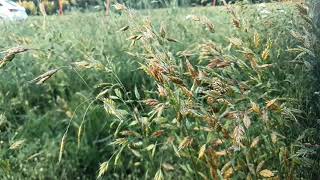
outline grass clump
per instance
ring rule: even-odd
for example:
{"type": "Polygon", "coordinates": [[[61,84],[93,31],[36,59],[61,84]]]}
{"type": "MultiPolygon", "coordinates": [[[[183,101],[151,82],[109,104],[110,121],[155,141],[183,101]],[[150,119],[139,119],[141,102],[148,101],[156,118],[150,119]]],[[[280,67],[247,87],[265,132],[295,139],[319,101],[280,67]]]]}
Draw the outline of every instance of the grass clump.
{"type": "Polygon", "coordinates": [[[32,49],[41,49],[19,55],[9,61],[2,69],[2,82],[11,77],[17,81],[2,84],[3,104],[8,98],[11,105],[2,109],[4,122],[3,146],[1,166],[4,178],[21,178],[12,169],[26,169],[24,176],[35,179],[55,178],[60,179],[77,178],[154,179],[243,179],[316,177],[318,164],[311,159],[316,156],[316,137],[317,127],[309,128],[313,118],[319,117],[310,107],[316,108],[316,103],[308,99],[313,92],[311,81],[304,81],[310,78],[309,63],[302,54],[296,58],[295,47],[300,45],[298,32],[289,32],[297,29],[299,15],[293,5],[271,4],[266,7],[270,14],[264,14],[255,6],[225,6],[226,10],[219,8],[171,9],[137,12],[118,4],[121,15],[114,15],[111,20],[101,19],[98,14],[74,15],[62,17],[49,17],[45,23],[39,18],[25,24],[26,29],[9,32],[10,26],[1,30],[6,36],[0,37],[5,43],[3,48],[13,46],[19,42],[32,49]],[[38,33],[38,37],[32,37],[34,32],[38,33]],[[78,22],[62,25],[66,22],[78,22]],[[36,158],[42,161],[32,161],[36,158]]]}
{"type": "MultiPolygon", "coordinates": [[[[128,18],[133,19],[129,38],[132,46],[139,46],[133,50],[140,59],[141,68],[154,80],[154,89],[146,89],[144,104],[136,107],[121,109],[121,105],[115,106],[117,101],[109,99],[103,103],[108,107],[107,112],[115,116],[118,125],[112,143],[118,150],[116,157],[111,156],[108,162],[114,160],[114,165],[119,167],[119,163],[128,165],[141,164],[140,169],[146,178],[151,178],[154,173],[156,178],[165,175],[172,178],[182,175],[189,178],[217,179],[222,178],[267,178],[271,177],[284,178],[297,177],[297,164],[291,159],[292,151],[291,147],[294,143],[294,137],[287,137],[286,134],[292,134],[293,129],[287,129],[288,125],[294,123],[295,109],[291,105],[292,97],[286,93],[284,80],[293,81],[290,76],[290,69],[284,67],[289,63],[289,59],[285,62],[287,54],[284,44],[288,43],[287,38],[279,39],[277,35],[264,38],[260,35],[267,32],[255,27],[261,27],[261,22],[256,23],[255,19],[245,18],[245,7],[238,9],[227,5],[234,28],[230,25],[230,29],[235,29],[229,34],[225,34],[220,42],[210,38],[197,41],[183,49],[172,49],[176,44],[183,43],[177,38],[172,36],[165,26],[156,27],[149,19],[142,21],[131,12],[126,10],[128,18]],[[119,155],[126,157],[131,153],[136,161],[131,158],[122,158],[123,162],[119,162],[119,155]],[[109,109],[110,106],[119,110],[119,112],[109,109]],[[131,111],[135,113],[121,113],[131,111]]],[[[190,19],[204,28],[204,32],[209,38],[211,33],[215,33],[214,24],[205,16],[190,15],[190,19]]],[[[265,23],[270,24],[276,23],[270,17],[265,23]]],[[[289,36],[282,32],[282,36],[289,36]]]]}

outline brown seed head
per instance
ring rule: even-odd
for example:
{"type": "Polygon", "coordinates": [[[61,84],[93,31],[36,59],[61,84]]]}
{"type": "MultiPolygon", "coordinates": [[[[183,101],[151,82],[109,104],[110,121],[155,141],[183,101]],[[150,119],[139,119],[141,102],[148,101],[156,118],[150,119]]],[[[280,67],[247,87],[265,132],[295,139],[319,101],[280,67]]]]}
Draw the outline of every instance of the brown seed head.
{"type": "Polygon", "coordinates": [[[188,71],[192,78],[192,79],[196,79],[198,76],[198,72],[197,72],[189,61],[188,59],[186,62],[188,71]]]}
{"type": "Polygon", "coordinates": [[[159,82],[162,84],[164,83],[164,79],[163,74],[165,70],[158,65],[154,64],[152,65],[150,65],[148,70],[147,70],[149,74],[159,82]]]}
{"type": "Polygon", "coordinates": [[[154,137],[159,137],[163,135],[164,134],[164,130],[160,130],[155,132],[151,135],[154,137]]]}
{"type": "Polygon", "coordinates": [[[179,78],[174,76],[169,76],[170,81],[171,81],[176,84],[178,85],[185,86],[182,79],[179,78]]]}
{"type": "Polygon", "coordinates": [[[155,99],[148,99],[144,101],[145,104],[149,106],[155,106],[159,104],[159,101],[155,99]]]}
{"type": "Polygon", "coordinates": [[[208,63],[207,67],[212,69],[215,68],[223,68],[229,66],[230,66],[231,63],[226,61],[224,61],[218,58],[211,60],[209,64],[208,63]]]}
{"type": "Polygon", "coordinates": [[[233,24],[236,28],[240,28],[241,27],[240,23],[241,24],[239,19],[233,19],[233,24]]]}

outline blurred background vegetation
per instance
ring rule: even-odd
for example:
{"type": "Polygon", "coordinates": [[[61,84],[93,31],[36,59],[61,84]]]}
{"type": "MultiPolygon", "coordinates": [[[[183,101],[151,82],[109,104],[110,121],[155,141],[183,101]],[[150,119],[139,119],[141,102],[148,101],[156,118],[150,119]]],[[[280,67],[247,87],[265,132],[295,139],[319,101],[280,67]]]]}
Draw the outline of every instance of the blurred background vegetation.
{"type": "MultiPolygon", "coordinates": [[[[160,8],[176,6],[184,7],[197,6],[210,6],[214,2],[218,5],[222,5],[222,0],[163,0],[122,0],[118,3],[123,3],[132,8],[137,9],[145,9],[160,8]]],[[[58,0],[13,0],[18,2],[27,9],[28,14],[35,15],[40,13],[38,8],[40,3],[43,4],[48,14],[57,14],[58,12],[59,4],[58,0]]],[[[103,10],[105,5],[105,0],[61,0],[65,11],[78,10],[103,10]]],[[[226,2],[231,3],[242,2],[251,3],[274,2],[274,0],[226,0],[226,2]]],[[[110,0],[112,4],[116,1],[110,0]]]]}

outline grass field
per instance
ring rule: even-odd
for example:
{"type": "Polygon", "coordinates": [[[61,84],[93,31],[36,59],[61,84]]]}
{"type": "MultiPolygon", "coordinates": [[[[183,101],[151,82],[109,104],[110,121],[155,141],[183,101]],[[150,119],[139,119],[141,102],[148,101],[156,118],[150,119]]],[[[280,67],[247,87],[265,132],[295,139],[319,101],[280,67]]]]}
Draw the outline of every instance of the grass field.
{"type": "Polygon", "coordinates": [[[0,30],[0,57],[4,57],[8,48],[21,46],[34,49],[17,55],[15,59],[0,69],[0,179],[94,179],[98,177],[109,179],[201,179],[256,179],[272,177],[277,179],[306,177],[315,178],[318,174],[317,149],[304,149],[303,143],[317,144],[318,126],[308,129],[317,116],[310,107],[310,99],[313,89],[308,63],[292,63],[298,53],[287,50],[300,44],[289,32],[300,29],[301,21],[293,4],[273,3],[266,6],[270,14],[261,14],[258,6],[247,5],[230,7],[231,14],[224,8],[177,8],[135,12],[128,9],[105,18],[102,13],[72,13],[64,16],[32,17],[25,22],[12,24],[2,24],[0,30]],[[30,81],[38,76],[57,67],[57,72],[40,86],[30,81]]]}

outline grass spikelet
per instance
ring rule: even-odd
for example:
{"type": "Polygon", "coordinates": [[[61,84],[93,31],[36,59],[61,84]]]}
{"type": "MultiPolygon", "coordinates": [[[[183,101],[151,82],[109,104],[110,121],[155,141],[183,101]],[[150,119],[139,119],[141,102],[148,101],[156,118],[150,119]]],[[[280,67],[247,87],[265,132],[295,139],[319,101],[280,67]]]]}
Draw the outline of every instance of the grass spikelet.
{"type": "Polygon", "coordinates": [[[223,174],[224,179],[228,179],[231,178],[234,172],[233,168],[231,167],[229,167],[223,174]]]}
{"type": "Polygon", "coordinates": [[[58,163],[60,163],[61,162],[64,149],[66,142],[67,134],[65,133],[62,138],[60,145],[59,156],[58,163]]]}
{"type": "Polygon", "coordinates": [[[188,71],[192,78],[195,79],[198,77],[198,72],[197,72],[189,61],[188,59],[186,62],[188,71]]]}
{"type": "Polygon", "coordinates": [[[257,146],[260,140],[259,136],[255,137],[257,138],[254,138],[250,146],[250,148],[253,148],[257,146]]]}
{"type": "Polygon", "coordinates": [[[199,74],[198,79],[201,80],[205,79],[209,76],[208,75],[207,73],[203,71],[199,71],[199,74]]]}
{"type": "Polygon", "coordinates": [[[270,178],[274,176],[275,176],[273,172],[267,169],[265,169],[259,172],[259,173],[262,177],[266,178],[270,178]]]}
{"type": "Polygon", "coordinates": [[[312,40],[307,36],[305,36],[303,44],[304,46],[305,47],[309,49],[310,49],[312,45],[310,44],[312,44],[312,40]]]}
{"type": "Polygon", "coordinates": [[[134,35],[130,36],[127,40],[138,40],[136,39],[140,36],[136,35],[134,35]]]}
{"type": "Polygon", "coordinates": [[[164,71],[163,68],[162,68],[158,65],[152,65],[148,67],[147,72],[148,73],[154,78],[161,84],[163,84],[165,80],[164,79],[163,75],[164,71]]]}
{"type": "Polygon", "coordinates": [[[95,62],[79,61],[81,62],[75,62],[70,64],[73,65],[78,68],[82,69],[86,69],[95,68],[96,70],[100,70],[104,68],[104,67],[101,63],[95,62]]]}
{"type": "Polygon", "coordinates": [[[233,136],[232,136],[234,140],[237,145],[240,145],[243,138],[243,136],[245,132],[244,128],[240,125],[239,125],[235,127],[233,132],[233,136]]]}
{"type": "Polygon", "coordinates": [[[300,33],[296,31],[290,31],[290,34],[296,39],[301,42],[304,42],[304,38],[305,39],[303,35],[300,33]]]}
{"type": "Polygon", "coordinates": [[[158,84],[158,91],[160,96],[165,97],[169,94],[168,93],[166,89],[162,86],[158,84]]]}
{"type": "Polygon", "coordinates": [[[212,33],[214,33],[215,32],[215,28],[213,23],[208,21],[205,23],[205,24],[208,30],[212,33]]]}
{"type": "Polygon", "coordinates": [[[21,148],[25,141],[23,138],[22,140],[15,141],[12,145],[11,143],[11,146],[8,148],[11,150],[15,150],[21,148]]]}
{"type": "Polygon", "coordinates": [[[254,42],[255,48],[258,48],[260,45],[260,40],[261,42],[260,37],[260,36],[256,31],[254,34],[254,42]]]}
{"type": "Polygon", "coordinates": [[[77,137],[78,147],[79,149],[80,145],[81,137],[83,129],[83,123],[81,123],[78,129],[77,137]]]}
{"type": "Polygon", "coordinates": [[[193,93],[184,86],[179,86],[184,94],[188,96],[189,98],[193,97],[193,93]]]}
{"type": "Polygon", "coordinates": [[[113,5],[116,10],[119,11],[123,11],[127,10],[127,7],[125,5],[118,3],[117,3],[113,5]]]}
{"type": "Polygon", "coordinates": [[[301,17],[307,24],[306,23],[306,28],[311,30],[312,28],[313,30],[313,22],[312,18],[311,18],[308,16],[302,15],[301,17]]]}
{"type": "Polygon", "coordinates": [[[224,61],[218,58],[211,60],[209,64],[206,66],[211,69],[216,68],[224,68],[230,66],[231,63],[226,61],[224,61]]]}
{"type": "Polygon", "coordinates": [[[0,68],[4,67],[4,66],[10,62],[15,58],[15,54],[8,54],[3,58],[4,59],[0,61],[0,68]]]}
{"type": "Polygon", "coordinates": [[[278,138],[277,139],[277,134],[274,132],[272,132],[271,135],[271,139],[273,144],[275,144],[276,143],[278,138]]]}
{"type": "Polygon", "coordinates": [[[253,69],[257,69],[258,65],[259,66],[257,62],[256,58],[252,57],[254,58],[250,59],[250,64],[253,69]]]}
{"type": "Polygon", "coordinates": [[[108,170],[109,166],[109,161],[108,161],[101,163],[99,169],[98,176],[97,177],[98,179],[102,177],[108,170]]]}
{"type": "Polygon", "coordinates": [[[190,15],[186,16],[186,19],[190,19],[194,21],[200,21],[200,17],[195,15],[190,15]]]}
{"type": "Polygon", "coordinates": [[[300,14],[306,16],[308,15],[308,8],[307,7],[302,5],[303,4],[296,4],[296,7],[300,14]]]}
{"type": "Polygon", "coordinates": [[[262,120],[265,122],[269,121],[268,111],[264,110],[262,112],[262,120]]]}
{"type": "Polygon", "coordinates": [[[13,60],[17,54],[28,51],[29,50],[30,50],[29,48],[19,47],[16,47],[12,48],[6,51],[7,52],[3,59],[0,62],[0,68],[4,67],[7,64],[13,60]]]}
{"type": "Polygon", "coordinates": [[[263,160],[257,165],[256,172],[260,172],[260,171],[265,163],[265,161],[263,160]]]}
{"type": "Polygon", "coordinates": [[[102,91],[96,96],[96,99],[99,99],[106,95],[106,94],[110,92],[110,89],[106,89],[102,91]]]}
{"type": "Polygon", "coordinates": [[[259,105],[256,103],[251,101],[251,110],[256,113],[260,114],[261,113],[259,105]]]}
{"type": "Polygon", "coordinates": [[[169,171],[174,171],[175,170],[174,166],[168,163],[163,163],[162,166],[164,170],[169,171]]]}
{"type": "Polygon", "coordinates": [[[117,31],[122,32],[123,32],[128,30],[130,26],[126,25],[128,26],[125,26],[121,28],[117,31]]]}
{"type": "Polygon", "coordinates": [[[136,41],[137,40],[132,40],[129,46],[131,48],[135,45],[136,41]]]}
{"type": "Polygon", "coordinates": [[[178,85],[185,86],[182,79],[178,78],[179,77],[169,76],[170,81],[171,81],[176,84],[178,85]]]}
{"type": "Polygon", "coordinates": [[[193,138],[189,137],[185,137],[181,142],[179,145],[178,149],[179,151],[186,148],[191,147],[191,146],[193,142],[193,138]]]}
{"type": "Polygon", "coordinates": [[[164,134],[164,130],[160,130],[155,132],[151,135],[154,137],[158,138],[164,134]]]}
{"type": "Polygon", "coordinates": [[[221,169],[221,173],[224,174],[225,174],[225,171],[226,173],[228,169],[232,166],[232,162],[230,161],[228,162],[224,165],[223,166],[221,169]]]}
{"type": "Polygon", "coordinates": [[[28,51],[28,50],[32,50],[30,48],[20,47],[15,47],[13,48],[12,48],[8,50],[7,51],[8,54],[17,54],[28,51]]]}
{"type": "Polygon", "coordinates": [[[166,32],[166,31],[163,25],[161,25],[160,30],[160,36],[163,38],[165,38],[167,33],[166,32]]]}
{"type": "Polygon", "coordinates": [[[240,28],[241,26],[241,24],[239,19],[233,19],[232,21],[234,26],[237,28],[240,28]]]}
{"type": "Polygon", "coordinates": [[[259,65],[256,67],[263,69],[264,68],[268,68],[273,67],[273,64],[262,64],[264,65],[259,65]]]}
{"type": "Polygon", "coordinates": [[[168,40],[170,42],[178,42],[178,40],[175,40],[177,39],[167,37],[166,40],[168,40]]]}
{"type": "Polygon", "coordinates": [[[269,109],[274,110],[279,108],[279,105],[277,103],[277,99],[273,99],[271,100],[266,102],[266,108],[269,109]]]}
{"type": "Polygon", "coordinates": [[[263,52],[261,56],[264,61],[268,60],[270,56],[270,51],[267,47],[263,52]]]}
{"type": "Polygon", "coordinates": [[[156,173],[154,177],[154,180],[164,180],[164,176],[162,172],[161,167],[156,173]]]}
{"type": "Polygon", "coordinates": [[[145,104],[149,106],[155,106],[159,104],[159,101],[155,99],[148,99],[144,101],[145,104]]]}
{"type": "Polygon", "coordinates": [[[78,61],[80,62],[76,62],[70,63],[73,65],[77,67],[77,68],[84,69],[88,69],[93,67],[94,66],[90,63],[86,61],[78,61]]]}
{"type": "Polygon", "coordinates": [[[182,51],[177,52],[177,56],[181,58],[182,57],[187,58],[192,56],[195,54],[193,52],[186,50],[182,51]]]}
{"type": "Polygon", "coordinates": [[[215,155],[218,156],[223,156],[227,155],[227,151],[225,150],[221,150],[223,151],[219,151],[215,152],[215,155]]]}
{"type": "Polygon", "coordinates": [[[238,38],[232,37],[233,38],[229,38],[229,42],[234,46],[238,48],[242,46],[243,44],[242,40],[238,38]]]}
{"type": "Polygon", "coordinates": [[[32,80],[31,79],[31,83],[37,83],[35,84],[40,85],[42,84],[49,79],[56,73],[60,70],[58,69],[53,69],[51,70],[50,70],[43,74],[39,76],[32,80]]]}
{"type": "Polygon", "coordinates": [[[203,145],[202,145],[199,151],[198,155],[198,159],[204,158],[203,157],[205,154],[206,148],[206,144],[205,144],[203,145]]]}
{"type": "Polygon", "coordinates": [[[243,118],[243,122],[244,124],[247,129],[250,127],[251,123],[251,121],[248,115],[248,114],[245,113],[243,118]]]}

